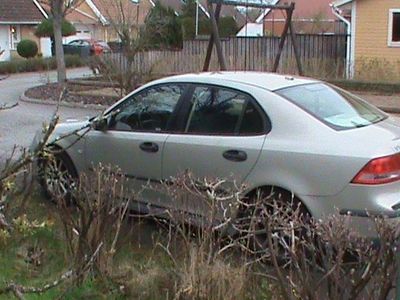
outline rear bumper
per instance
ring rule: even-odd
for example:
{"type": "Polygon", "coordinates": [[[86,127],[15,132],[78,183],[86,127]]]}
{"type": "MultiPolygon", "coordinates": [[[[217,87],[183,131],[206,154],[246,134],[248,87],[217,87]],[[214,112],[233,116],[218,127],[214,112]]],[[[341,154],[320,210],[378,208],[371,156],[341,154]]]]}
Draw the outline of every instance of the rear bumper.
{"type": "Polygon", "coordinates": [[[326,220],[332,214],[349,216],[349,224],[352,228],[363,236],[368,237],[375,238],[377,235],[374,222],[372,217],[381,216],[386,217],[388,222],[394,226],[400,226],[400,182],[397,182],[378,186],[370,186],[350,184],[344,190],[338,194],[333,196],[325,196],[321,197],[315,196],[300,196],[314,218],[321,220],[326,220]]]}

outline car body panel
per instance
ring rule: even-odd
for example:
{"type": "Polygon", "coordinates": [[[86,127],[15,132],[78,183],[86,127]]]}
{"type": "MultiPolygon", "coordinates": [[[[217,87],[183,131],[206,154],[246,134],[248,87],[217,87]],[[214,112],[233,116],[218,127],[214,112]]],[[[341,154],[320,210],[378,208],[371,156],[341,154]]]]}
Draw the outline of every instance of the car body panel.
{"type": "MultiPolygon", "coordinates": [[[[86,169],[85,148],[85,134],[88,129],[90,122],[86,121],[77,121],[68,121],[64,123],[58,124],[52,133],[48,140],[50,145],[55,145],[59,148],[65,150],[72,161],[77,172],[79,173],[86,169]],[[70,132],[76,132],[71,135],[70,132]]],[[[38,134],[38,138],[42,135],[38,134]]]]}
{"type": "MultiPolygon", "coordinates": [[[[171,134],[167,140],[163,155],[163,165],[162,176],[165,181],[186,171],[192,172],[195,178],[206,178],[210,177],[227,179],[226,188],[232,187],[235,185],[240,186],[256,164],[266,137],[266,135],[254,136],[211,136],[184,134],[171,134]],[[237,162],[228,160],[223,157],[224,151],[235,150],[246,152],[247,158],[245,161],[237,162]]],[[[190,213],[203,215],[209,213],[209,207],[203,202],[199,201],[193,197],[189,197],[184,203],[172,203],[173,207],[183,209],[190,213]]]]}
{"type": "Polygon", "coordinates": [[[129,183],[128,188],[140,194],[134,196],[144,199],[154,205],[159,205],[164,206],[163,195],[152,190],[148,184],[157,182],[161,180],[161,171],[162,155],[165,142],[169,134],[115,131],[105,131],[93,130],[87,134],[85,138],[86,142],[86,165],[85,169],[89,170],[100,163],[104,166],[110,165],[119,168],[122,173],[127,177],[129,183]],[[152,153],[143,151],[139,146],[143,143],[151,143],[158,144],[159,151],[152,153]]]}

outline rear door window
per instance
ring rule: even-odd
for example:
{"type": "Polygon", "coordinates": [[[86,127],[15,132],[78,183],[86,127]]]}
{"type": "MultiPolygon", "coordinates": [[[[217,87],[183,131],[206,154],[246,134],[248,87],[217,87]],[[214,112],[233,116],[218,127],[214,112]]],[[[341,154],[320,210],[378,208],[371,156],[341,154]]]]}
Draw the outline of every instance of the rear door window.
{"type": "Polygon", "coordinates": [[[376,108],[365,101],[353,95],[338,88],[321,83],[311,84],[297,86],[286,88],[276,91],[280,95],[292,102],[329,126],[337,130],[342,130],[365,127],[383,120],[388,117],[376,108]]]}
{"type": "Polygon", "coordinates": [[[251,97],[244,93],[234,90],[224,88],[204,86],[200,86],[195,88],[191,99],[192,105],[186,126],[185,132],[196,134],[221,135],[247,135],[262,134],[264,131],[264,120],[259,110],[255,106],[251,97]]]}

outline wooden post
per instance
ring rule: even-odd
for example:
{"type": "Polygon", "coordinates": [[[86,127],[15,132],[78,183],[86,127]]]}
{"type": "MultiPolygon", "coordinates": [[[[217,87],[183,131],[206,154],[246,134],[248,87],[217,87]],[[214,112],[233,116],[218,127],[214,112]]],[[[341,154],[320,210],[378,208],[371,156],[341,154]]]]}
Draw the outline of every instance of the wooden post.
{"type": "Polygon", "coordinates": [[[287,15],[286,21],[283,32],[282,33],[280,41],[277,55],[275,59],[274,65],[272,71],[273,72],[277,72],[281,56],[286,38],[289,28],[290,25],[292,21],[293,10],[294,8],[294,4],[292,3],[293,4],[289,7],[291,8],[286,9],[287,15]]]}
{"type": "Polygon", "coordinates": [[[219,33],[218,26],[214,12],[213,5],[208,1],[207,0],[208,6],[208,10],[209,12],[212,25],[213,40],[215,44],[218,58],[220,66],[220,70],[224,71],[227,69],[226,66],[225,58],[223,53],[222,50],[221,42],[219,33]]]}
{"type": "MultiPolygon", "coordinates": [[[[304,75],[300,58],[300,54],[298,51],[299,48],[298,47],[296,38],[296,34],[293,26],[293,22],[290,22],[289,25],[290,33],[292,44],[293,49],[295,56],[296,61],[299,75],[302,76],[304,75]]],[[[291,3],[292,11],[293,12],[295,8],[295,3],[291,3]]]]}
{"type": "MultiPolygon", "coordinates": [[[[209,70],[209,68],[212,52],[213,48],[214,38],[213,34],[211,33],[207,50],[205,61],[203,67],[203,71],[205,72],[209,70]]],[[[215,14],[215,18],[217,23],[219,22],[219,18],[222,5],[222,2],[218,2],[216,7],[215,14]]]]}

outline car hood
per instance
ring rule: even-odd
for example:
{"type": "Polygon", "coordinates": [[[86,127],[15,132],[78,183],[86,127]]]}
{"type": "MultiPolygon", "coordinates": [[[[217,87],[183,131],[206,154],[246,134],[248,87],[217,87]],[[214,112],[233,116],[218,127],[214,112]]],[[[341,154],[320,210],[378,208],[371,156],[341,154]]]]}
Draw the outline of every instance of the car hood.
{"type": "MultiPolygon", "coordinates": [[[[57,143],[62,140],[76,140],[76,138],[82,135],[92,123],[88,120],[83,121],[73,120],[68,120],[64,122],[57,124],[50,136],[47,144],[53,144],[57,143]]],[[[33,150],[37,147],[44,137],[44,134],[43,130],[39,130],[36,134],[30,147],[30,150],[33,150]]]]}

